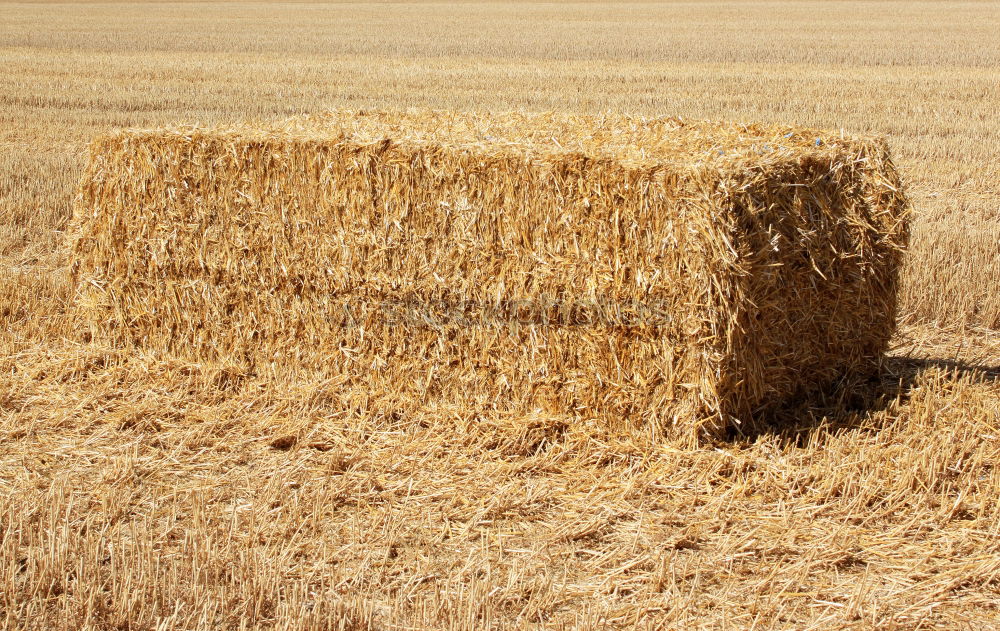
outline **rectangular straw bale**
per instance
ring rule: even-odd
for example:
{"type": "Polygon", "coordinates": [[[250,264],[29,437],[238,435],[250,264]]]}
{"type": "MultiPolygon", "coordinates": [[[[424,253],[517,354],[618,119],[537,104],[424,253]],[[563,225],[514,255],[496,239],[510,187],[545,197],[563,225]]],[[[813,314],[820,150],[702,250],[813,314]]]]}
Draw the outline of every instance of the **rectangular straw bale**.
{"type": "Polygon", "coordinates": [[[95,140],[75,211],[72,272],[79,306],[100,339],[198,360],[236,361],[257,372],[321,371],[415,406],[445,401],[485,413],[522,414],[540,409],[599,424],[609,431],[639,427],[655,437],[713,438],[801,395],[876,368],[894,327],[899,263],[907,235],[907,204],[884,141],[796,129],[660,119],[532,114],[477,115],[448,112],[339,112],[262,128],[123,131],[95,140]]]}

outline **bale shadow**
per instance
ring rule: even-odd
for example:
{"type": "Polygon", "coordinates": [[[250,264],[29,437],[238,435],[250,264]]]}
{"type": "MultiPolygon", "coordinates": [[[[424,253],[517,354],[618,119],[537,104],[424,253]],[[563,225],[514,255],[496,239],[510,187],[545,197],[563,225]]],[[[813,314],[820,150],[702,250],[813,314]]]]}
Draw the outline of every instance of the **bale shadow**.
{"type": "Polygon", "coordinates": [[[979,364],[940,358],[888,357],[878,375],[868,378],[846,377],[830,388],[789,402],[779,410],[754,419],[747,431],[734,431],[729,437],[730,442],[754,441],[765,436],[775,436],[802,446],[812,432],[822,427],[831,430],[864,429],[878,431],[889,417],[877,414],[894,405],[903,405],[911,398],[911,393],[927,371],[938,371],[952,378],[988,386],[1000,386],[1000,364],[979,364]]]}

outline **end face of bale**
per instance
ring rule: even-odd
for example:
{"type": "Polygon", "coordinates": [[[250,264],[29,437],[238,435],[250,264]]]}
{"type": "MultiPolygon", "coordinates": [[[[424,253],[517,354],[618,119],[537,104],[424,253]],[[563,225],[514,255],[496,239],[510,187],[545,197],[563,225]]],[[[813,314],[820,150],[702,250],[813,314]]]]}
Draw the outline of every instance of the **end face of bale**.
{"type": "Polygon", "coordinates": [[[448,403],[488,416],[550,413],[614,432],[639,431],[652,438],[693,441],[714,437],[842,374],[875,366],[893,329],[899,258],[906,236],[906,205],[884,143],[844,139],[817,150],[810,135],[783,129],[658,120],[540,115],[482,116],[442,112],[374,113],[340,112],[267,130],[183,130],[121,133],[96,141],[76,206],[73,273],[80,308],[103,340],[199,360],[237,362],[259,372],[319,371],[365,387],[392,409],[448,403]]]}
{"type": "Polygon", "coordinates": [[[877,373],[896,325],[898,284],[903,254],[908,241],[910,207],[884,141],[873,139],[740,171],[723,178],[735,253],[730,268],[734,299],[725,350],[727,367],[722,370],[722,412],[735,419],[745,419],[743,431],[759,431],[769,412],[846,381],[864,379],[877,373]]]}

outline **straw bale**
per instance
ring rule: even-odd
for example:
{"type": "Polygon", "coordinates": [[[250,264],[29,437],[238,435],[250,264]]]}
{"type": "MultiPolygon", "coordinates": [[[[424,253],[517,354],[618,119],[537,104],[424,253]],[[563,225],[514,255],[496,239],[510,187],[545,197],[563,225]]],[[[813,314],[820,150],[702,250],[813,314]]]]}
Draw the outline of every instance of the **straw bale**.
{"type": "Polygon", "coordinates": [[[122,131],[95,140],[74,212],[72,272],[78,306],[100,339],[197,360],[235,362],[257,372],[321,371],[407,409],[447,401],[484,414],[527,415],[543,411],[614,431],[634,430],[694,441],[751,425],[774,408],[852,375],[875,371],[894,327],[899,264],[907,236],[908,206],[884,140],[800,129],[608,116],[338,111],[266,127],[122,131]]]}

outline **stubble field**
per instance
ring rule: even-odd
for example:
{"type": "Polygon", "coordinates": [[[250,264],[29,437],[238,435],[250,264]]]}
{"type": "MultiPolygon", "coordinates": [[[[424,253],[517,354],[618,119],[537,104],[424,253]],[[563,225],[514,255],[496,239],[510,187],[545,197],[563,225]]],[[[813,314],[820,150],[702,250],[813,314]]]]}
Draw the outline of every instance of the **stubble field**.
{"type": "Polygon", "coordinates": [[[13,629],[357,628],[361,629],[604,628],[1000,628],[1000,188],[1000,4],[899,2],[847,2],[460,4],[0,4],[0,598],[0,626],[13,629]],[[409,108],[606,111],[797,124],[888,136],[917,213],[901,297],[902,325],[881,383],[797,412],[780,430],[693,450],[598,440],[545,415],[513,422],[469,417],[462,409],[433,409],[414,419],[372,413],[365,395],[326,381],[269,380],[86,342],[70,317],[64,232],[89,139],[112,128],[275,119],[335,107],[409,108]]]}

